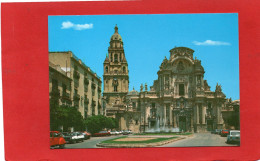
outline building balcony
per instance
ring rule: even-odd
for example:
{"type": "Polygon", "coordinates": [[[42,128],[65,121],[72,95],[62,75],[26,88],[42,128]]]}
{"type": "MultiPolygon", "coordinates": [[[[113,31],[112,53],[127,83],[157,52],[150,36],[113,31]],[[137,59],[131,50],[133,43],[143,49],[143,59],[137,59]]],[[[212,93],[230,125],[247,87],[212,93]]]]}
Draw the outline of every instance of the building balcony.
{"type": "Polygon", "coordinates": [[[52,91],[50,93],[51,96],[54,97],[60,97],[60,90],[58,89],[52,89],[52,91]]]}
{"type": "Polygon", "coordinates": [[[84,84],[87,85],[89,84],[89,80],[86,78],[84,78],[84,84]]]}
{"type": "Polygon", "coordinates": [[[74,94],[74,98],[73,96],[74,100],[80,100],[80,95],[78,94],[74,94]]]}
{"type": "Polygon", "coordinates": [[[89,104],[89,100],[85,94],[84,101],[84,103],[89,104]]]}
{"type": "Polygon", "coordinates": [[[91,86],[93,90],[94,89],[96,88],[96,84],[92,82],[91,86]]]}
{"type": "Polygon", "coordinates": [[[62,99],[70,100],[70,94],[67,92],[63,92],[62,95],[62,99]]]}
{"type": "Polygon", "coordinates": [[[85,86],[84,88],[84,92],[88,92],[88,86],[85,86]]]}
{"type": "Polygon", "coordinates": [[[92,100],[92,107],[95,106],[96,106],[96,101],[92,100]]]}
{"type": "Polygon", "coordinates": [[[75,70],[73,74],[73,77],[77,79],[81,78],[80,77],[80,73],[79,72],[75,70]]]}

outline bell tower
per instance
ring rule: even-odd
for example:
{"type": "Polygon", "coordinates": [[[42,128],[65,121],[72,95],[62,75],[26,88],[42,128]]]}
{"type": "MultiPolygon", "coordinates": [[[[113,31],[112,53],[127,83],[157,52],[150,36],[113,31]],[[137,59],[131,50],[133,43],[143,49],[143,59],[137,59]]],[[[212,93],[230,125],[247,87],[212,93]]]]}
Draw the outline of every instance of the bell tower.
{"type": "Polygon", "coordinates": [[[127,60],[126,60],[124,51],[122,38],[119,34],[117,24],[114,29],[114,33],[111,37],[110,41],[110,45],[108,48],[108,53],[103,64],[104,68],[103,81],[104,86],[104,90],[103,95],[106,101],[107,105],[107,109],[114,106],[115,105],[124,105],[125,103],[126,96],[128,92],[129,82],[128,69],[128,65],[127,60]]]}

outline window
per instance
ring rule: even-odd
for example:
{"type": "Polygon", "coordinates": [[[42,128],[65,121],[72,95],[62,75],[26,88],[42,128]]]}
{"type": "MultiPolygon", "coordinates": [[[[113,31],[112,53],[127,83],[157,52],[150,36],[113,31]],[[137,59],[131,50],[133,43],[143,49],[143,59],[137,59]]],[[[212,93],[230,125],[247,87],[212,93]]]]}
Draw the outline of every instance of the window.
{"type": "Polygon", "coordinates": [[[117,92],[117,86],[115,84],[114,88],[114,92],[117,92]]]}
{"type": "Polygon", "coordinates": [[[132,102],[133,108],[136,108],[136,102],[132,102]]]}
{"type": "Polygon", "coordinates": [[[126,71],[126,68],[124,66],[123,68],[123,73],[127,72],[126,71]]]}
{"type": "Polygon", "coordinates": [[[58,81],[54,79],[52,79],[52,89],[53,91],[58,89],[58,81]]]}
{"type": "Polygon", "coordinates": [[[118,55],[116,53],[114,56],[114,62],[117,63],[118,61],[118,55]]]}
{"type": "Polygon", "coordinates": [[[108,68],[107,65],[105,69],[106,73],[108,72],[108,68]]]}
{"type": "Polygon", "coordinates": [[[111,63],[113,61],[112,54],[111,52],[110,55],[111,63]]]}
{"type": "Polygon", "coordinates": [[[199,76],[201,75],[197,76],[197,84],[200,85],[201,85],[201,76],[199,76]]]}
{"type": "Polygon", "coordinates": [[[184,84],[179,84],[179,94],[180,96],[184,96],[185,93],[184,88],[184,84]]]}
{"type": "Polygon", "coordinates": [[[62,84],[63,94],[66,94],[66,90],[67,88],[65,84],[62,84]]]}
{"type": "Polygon", "coordinates": [[[95,115],[95,107],[92,103],[92,115],[95,115]]]}

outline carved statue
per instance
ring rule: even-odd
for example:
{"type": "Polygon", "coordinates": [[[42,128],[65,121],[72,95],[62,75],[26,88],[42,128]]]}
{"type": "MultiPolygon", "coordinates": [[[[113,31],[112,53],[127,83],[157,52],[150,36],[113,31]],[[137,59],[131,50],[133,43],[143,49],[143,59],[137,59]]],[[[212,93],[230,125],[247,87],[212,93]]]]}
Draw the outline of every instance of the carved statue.
{"type": "Polygon", "coordinates": [[[184,66],[182,61],[181,61],[178,63],[177,70],[180,71],[184,70],[184,66]]]}
{"type": "Polygon", "coordinates": [[[143,90],[143,84],[141,84],[140,89],[141,93],[143,90]]]}
{"type": "Polygon", "coordinates": [[[204,85],[205,91],[210,91],[210,87],[207,82],[207,80],[204,80],[204,85]]]}
{"type": "Polygon", "coordinates": [[[147,83],[145,83],[145,91],[147,91],[148,90],[147,83]]]}
{"type": "Polygon", "coordinates": [[[215,92],[216,92],[222,93],[222,89],[220,84],[219,86],[218,83],[217,83],[215,92]]]}

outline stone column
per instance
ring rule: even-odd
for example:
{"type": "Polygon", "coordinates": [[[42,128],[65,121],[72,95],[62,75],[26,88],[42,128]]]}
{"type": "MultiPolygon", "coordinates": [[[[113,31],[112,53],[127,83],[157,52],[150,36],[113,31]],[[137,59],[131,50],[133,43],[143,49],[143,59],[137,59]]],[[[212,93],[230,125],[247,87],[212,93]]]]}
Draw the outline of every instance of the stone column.
{"type": "Polygon", "coordinates": [[[202,124],[205,124],[205,120],[206,112],[206,106],[202,106],[202,124]]]}
{"type": "Polygon", "coordinates": [[[193,120],[194,118],[192,114],[191,117],[191,121],[190,119],[191,123],[190,121],[191,125],[191,132],[194,132],[193,120]]]}
{"type": "Polygon", "coordinates": [[[193,121],[195,125],[197,121],[197,114],[196,116],[197,112],[197,105],[195,103],[195,106],[193,108],[193,118],[194,120],[193,121]]]}
{"type": "Polygon", "coordinates": [[[163,105],[164,109],[163,111],[164,113],[164,120],[163,125],[166,125],[167,121],[166,114],[166,104],[163,105]]]}
{"type": "Polygon", "coordinates": [[[199,113],[199,106],[200,105],[196,104],[196,108],[197,114],[196,113],[197,118],[196,116],[197,120],[196,123],[199,124],[200,122],[199,123],[200,118],[199,113]]]}
{"type": "Polygon", "coordinates": [[[220,109],[219,104],[216,104],[217,112],[217,124],[220,124],[220,109]]]}
{"type": "Polygon", "coordinates": [[[173,107],[172,106],[168,107],[171,108],[169,110],[170,120],[170,124],[172,127],[172,111],[173,107]]]}
{"type": "Polygon", "coordinates": [[[173,125],[175,129],[177,127],[177,123],[176,125],[177,121],[176,114],[173,112],[174,125],[173,125]]]}

